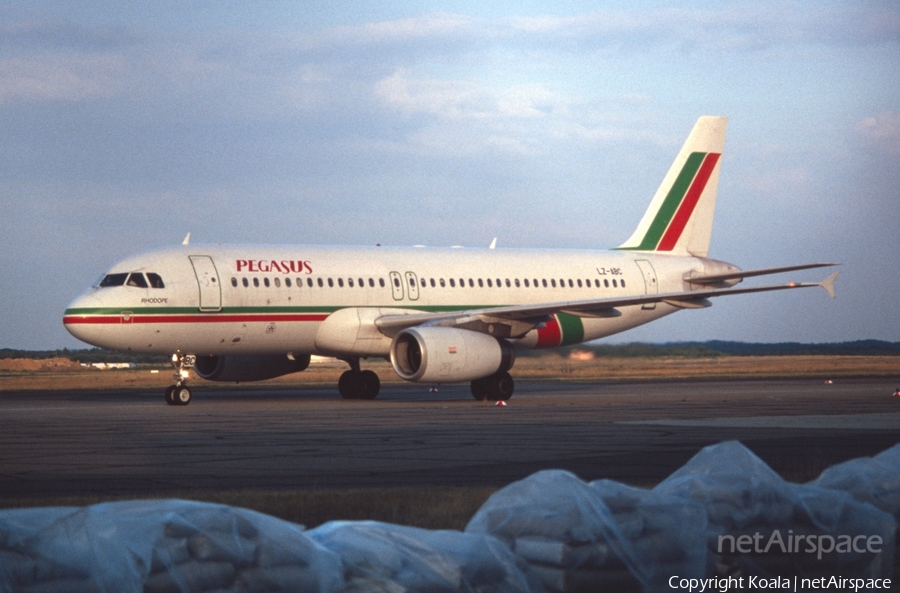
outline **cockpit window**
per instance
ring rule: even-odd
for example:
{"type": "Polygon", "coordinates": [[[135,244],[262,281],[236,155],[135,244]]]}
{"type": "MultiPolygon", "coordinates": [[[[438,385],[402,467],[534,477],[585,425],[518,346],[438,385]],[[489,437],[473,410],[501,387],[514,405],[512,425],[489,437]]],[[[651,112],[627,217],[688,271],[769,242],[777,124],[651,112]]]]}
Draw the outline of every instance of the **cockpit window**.
{"type": "Polygon", "coordinates": [[[165,288],[164,283],[162,279],[158,274],[154,273],[147,273],[146,275],[151,287],[160,289],[165,288]]]}
{"type": "Polygon", "coordinates": [[[98,286],[101,287],[108,287],[121,286],[125,284],[126,279],[128,275],[127,273],[117,273],[106,275],[101,281],[98,286]]]}
{"type": "Polygon", "coordinates": [[[128,286],[143,288],[147,288],[148,286],[146,279],[142,273],[131,273],[126,283],[127,287],[128,286]]]}

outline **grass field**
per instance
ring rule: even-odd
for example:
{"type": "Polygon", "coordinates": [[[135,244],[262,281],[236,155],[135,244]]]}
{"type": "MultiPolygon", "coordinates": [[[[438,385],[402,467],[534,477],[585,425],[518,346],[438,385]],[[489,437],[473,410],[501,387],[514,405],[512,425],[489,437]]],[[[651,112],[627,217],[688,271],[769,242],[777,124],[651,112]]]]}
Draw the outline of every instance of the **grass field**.
{"type": "MultiPolygon", "coordinates": [[[[521,357],[516,363],[512,373],[516,379],[603,380],[716,379],[759,377],[764,378],[816,377],[827,378],[876,376],[881,377],[900,376],[900,356],[836,356],[814,355],[790,356],[723,356],[704,358],[647,357],[611,358],[601,357],[585,360],[546,352],[540,356],[521,357]]],[[[23,359],[0,359],[0,392],[12,390],[101,389],[156,387],[163,389],[172,382],[172,368],[165,366],[115,370],[100,370],[90,367],[83,367],[66,359],[29,360],[23,359]]],[[[337,385],[338,376],[349,367],[340,361],[328,361],[312,365],[307,371],[257,383],[262,387],[269,385],[337,385]]],[[[403,383],[394,373],[389,362],[381,359],[363,361],[362,367],[377,371],[383,383],[403,383]]],[[[191,377],[202,384],[202,379],[191,377]]]]}

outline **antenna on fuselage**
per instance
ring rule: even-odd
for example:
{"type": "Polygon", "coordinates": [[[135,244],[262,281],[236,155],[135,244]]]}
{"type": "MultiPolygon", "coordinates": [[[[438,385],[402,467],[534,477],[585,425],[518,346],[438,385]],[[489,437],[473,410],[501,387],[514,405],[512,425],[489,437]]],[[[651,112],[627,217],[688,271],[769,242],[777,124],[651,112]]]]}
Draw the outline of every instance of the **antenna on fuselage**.
{"type": "Polygon", "coordinates": [[[189,231],[184,238],[182,242],[182,245],[187,246],[185,245],[189,245],[190,237],[191,233],[189,231]]]}

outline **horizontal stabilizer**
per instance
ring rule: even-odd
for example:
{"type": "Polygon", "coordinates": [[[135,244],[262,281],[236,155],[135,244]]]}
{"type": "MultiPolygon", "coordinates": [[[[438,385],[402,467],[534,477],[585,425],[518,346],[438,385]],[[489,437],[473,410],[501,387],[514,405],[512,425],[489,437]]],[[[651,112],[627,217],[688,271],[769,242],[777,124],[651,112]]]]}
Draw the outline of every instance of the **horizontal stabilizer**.
{"type": "Polygon", "coordinates": [[[685,277],[684,280],[692,284],[715,284],[723,281],[751,277],[767,275],[799,270],[840,265],[836,263],[815,263],[813,264],[807,264],[779,267],[750,270],[744,270],[720,274],[716,274],[685,277]]]}
{"type": "Polygon", "coordinates": [[[840,272],[836,272],[824,280],[819,284],[828,293],[831,298],[835,298],[835,293],[834,284],[836,279],[840,272]]]}

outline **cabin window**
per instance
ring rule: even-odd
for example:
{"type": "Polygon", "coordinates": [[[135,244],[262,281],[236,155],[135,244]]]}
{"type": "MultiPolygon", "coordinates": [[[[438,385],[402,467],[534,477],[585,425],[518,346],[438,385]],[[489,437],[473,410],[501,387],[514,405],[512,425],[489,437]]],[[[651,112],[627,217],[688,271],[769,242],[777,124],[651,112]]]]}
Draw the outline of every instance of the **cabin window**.
{"type": "Polygon", "coordinates": [[[479,278],[477,281],[479,289],[484,287],[484,284],[483,279],[479,278]]]}
{"type": "Polygon", "coordinates": [[[582,288],[582,281],[581,279],[577,279],[577,286],[580,288],[582,288]]]}
{"type": "Polygon", "coordinates": [[[285,281],[285,283],[286,287],[291,288],[292,286],[292,282],[290,278],[286,278],[285,281]]]}
{"type": "Polygon", "coordinates": [[[399,288],[401,286],[400,281],[398,277],[394,277],[393,279],[393,283],[395,287],[399,288]]]}
{"type": "Polygon", "coordinates": [[[498,288],[502,287],[502,283],[500,278],[496,279],[496,284],[498,288]]]}
{"type": "Polygon", "coordinates": [[[362,278],[358,278],[358,284],[360,288],[364,288],[365,286],[364,279],[362,278]]]}
{"type": "Polygon", "coordinates": [[[595,287],[599,288],[600,286],[600,280],[598,279],[594,279],[595,287]]]}
{"type": "Polygon", "coordinates": [[[524,285],[526,288],[530,287],[529,280],[530,279],[526,279],[528,278],[524,279],[524,285]]]}
{"type": "Polygon", "coordinates": [[[492,286],[492,281],[489,277],[487,280],[487,285],[490,289],[492,286]]]}
{"type": "Polygon", "coordinates": [[[436,283],[434,278],[431,278],[429,281],[430,286],[432,287],[436,287],[436,283]]]}
{"type": "Polygon", "coordinates": [[[310,289],[311,288],[314,286],[313,279],[311,278],[307,278],[307,285],[310,289]]]}
{"type": "Polygon", "coordinates": [[[413,277],[409,277],[409,286],[415,288],[416,284],[415,285],[415,280],[413,277]]]}
{"type": "Polygon", "coordinates": [[[339,287],[343,288],[344,286],[344,282],[342,278],[338,278],[337,280],[338,284],[339,287]]]}
{"type": "Polygon", "coordinates": [[[334,281],[333,279],[329,277],[327,280],[328,286],[331,288],[335,287],[334,286],[334,281]]]}
{"type": "Polygon", "coordinates": [[[537,279],[534,279],[533,282],[534,287],[537,288],[539,287],[539,284],[537,279]]]}
{"type": "Polygon", "coordinates": [[[625,282],[624,278],[620,280],[621,287],[625,288],[625,282]]]}
{"type": "Polygon", "coordinates": [[[255,277],[254,276],[253,281],[254,287],[259,287],[260,283],[259,282],[259,278],[255,277]]]}
{"type": "Polygon", "coordinates": [[[236,278],[232,277],[231,279],[231,283],[233,287],[237,287],[238,286],[238,282],[236,278]]]}
{"type": "Polygon", "coordinates": [[[318,287],[323,288],[324,286],[324,282],[323,278],[319,277],[318,279],[317,277],[317,283],[318,287]]]}
{"type": "Polygon", "coordinates": [[[249,285],[248,279],[245,277],[243,277],[241,282],[244,287],[248,287],[249,285]]]}
{"type": "Polygon", "coordinates": [[[270,282],[267,276],[263,280],[263,282],[266,288],[270,287],[270,282]]]}
{"type": "Polygon", "coordinates": [[[379,286],[383,288],[385,287],[385,282],[384,278],[379,278],[379,286]]]}
{"type": "Polygon", "coordinates": [[[158,274],[154,273],[147,273],[146,275],[149,282],[151,288],[159,289],[166,288],[162,279],[158,274]]]}
{"type": "Polygon", "coordinates": [[[517,277],[514,281],[515,287],[518,288],[520,287],[520,282],[518,278],[517,277]]]}
{"type": "Polygon", "coordinates": [[[454,287],[456,286],[455,281],[455,279],[451,278],[449,280],[450,287],[454,287]]]}
{"type": "Polygon", "coordinates": [[[347,283],[348,281],[348,287],[353,288],[354,286],[354,282],[352,278],[348,278],[347,283]]]}
{"type": "Polygon", "coordinates": [[[542,279],[542,285],[545,289],[548,285],[548,283],[546,279],[542,279]]]}
{"type": "Polygon", "coordinates": [[[275,279],[274,277],[274,284],[276,288],[280,288],[281,287],[281,283],[280,279],[276,277],[275,279]]]}
{"type": "Polygon", "coordinates": [[[613,279],[612,282],[613,287],[618,287],[616,279],[613,279]]]}

